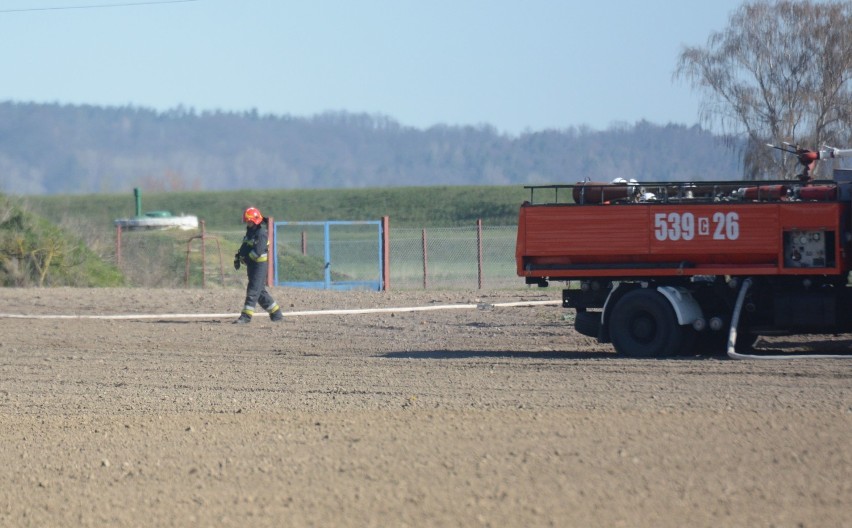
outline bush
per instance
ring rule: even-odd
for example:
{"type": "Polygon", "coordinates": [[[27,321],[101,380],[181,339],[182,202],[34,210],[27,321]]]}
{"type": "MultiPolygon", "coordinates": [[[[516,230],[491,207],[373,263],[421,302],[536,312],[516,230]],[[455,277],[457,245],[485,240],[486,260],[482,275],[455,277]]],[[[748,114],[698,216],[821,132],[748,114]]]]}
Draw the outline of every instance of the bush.
{"type": "Polygon", "coordinates": [[[78,286],[85,287],[118,286],[125,284],[123,277],[117,268],[105,262],[91,251],[83,241],[45,220],[26,211],[0,194],[0,286],[78,286]]]}

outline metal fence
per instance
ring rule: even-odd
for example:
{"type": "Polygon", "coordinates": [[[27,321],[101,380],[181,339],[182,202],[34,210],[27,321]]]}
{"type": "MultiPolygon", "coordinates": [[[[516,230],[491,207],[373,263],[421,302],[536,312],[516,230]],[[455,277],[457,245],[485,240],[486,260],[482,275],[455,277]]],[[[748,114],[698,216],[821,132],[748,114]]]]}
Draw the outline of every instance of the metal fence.
{"type": "Polygon", "coordinates": [[[232,266],[233,256],[242,239],[243,232],[205,232],[202,240],[202,231],[163,231],[119,230],[116,235],[115,262],[125,276],[127,285],[135,287],[165,288],[184,287],[244,287],[245,271],[236,272],[232,266]]]}
{"type": "Polygon", "coordinates": [[[272,254],[274,265],[274,284],[281,286],[346,290],[351,289],[368,289],[379,290],[382,286],[382,221],[327,221],[323,222],[274,222],[275,250],[272,254]]]}
{"type": "MultiPolygon", "coordinates": [[[[524,287],[524,280],[516,275],[515,256],[516,226],[488,226],[475,224],[461,227],[429,227],[419,228],[395,227],[391,224],[389,232],[388,276],[390,289],[499,289],[524,287]]],[[[202,246],[201,232],[124,232],[116,249],[116,261],[126,276],[130,287],[245,287],[245,272],[232,269],[232,257],[242,238],[244,231],[206,231],[202,246]]],[[[354,234],[351,240],[333,239],[336,266],[348,275],[359,275],[360,259],[364,261],[364,267],[376,265],[375,241],[366,239],[362,234],[354,234]]],[[[311,259],[321,259],[323,252],[321,234],[308,231],[306,239],[292,233],[280,241],[277,250],[285,254],[299,254],[307,257],[306,270],[311,268],[311,259]]],[[[322,270],[318,268],[318,275],[322,281],[322,270]]]]}
{"type": "Polygon", "coordinates": [[[523,286],[523,280],[516,275],[515,256],[516,226],[474,226],[467,227],[439,228],[390,228],[390,284],[393,289],[505,288],[523,286]]]}

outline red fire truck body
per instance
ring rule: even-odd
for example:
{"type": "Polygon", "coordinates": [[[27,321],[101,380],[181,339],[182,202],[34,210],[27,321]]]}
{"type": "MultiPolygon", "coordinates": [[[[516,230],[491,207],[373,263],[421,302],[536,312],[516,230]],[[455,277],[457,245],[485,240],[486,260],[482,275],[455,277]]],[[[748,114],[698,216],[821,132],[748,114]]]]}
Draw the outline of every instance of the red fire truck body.
{"type": "Polygon", "coordinates": [[[570,286],[563,291],[563,307],[576,309],[575,328],[582,333],[614,344],[617,353],[633,356],[664,356],[693,351],[724,351],[734,324],[738,350],[750,347],[761,333],[826,333],[852,331],[852,290],[848,278],[852,265],[852,171],[837,170],[834,180],[815,181],[660,183],[623,182],[614,184],[589,183],[529,187],[532,198],[520,207],[516,252],[517,273],[529,284],[547,285],[550,281],[565,281],[570,286]],[[747,283],[741,302],[737,311],[738,295],[747,283]]]}
{"type": "Polygon", "coordinates": [[[519,242],[517,248],[521,253],[520,274],[527,277],[551,277],[563,274],[571,279],[590,277],[659,276],[680,275],[776,275],[825,273],[837,275],[849,266],[836,257],[844,250],[836,236],[842,229],[841,223],[848,206],[840,203],[758,203],[745,204],[615,205],[582,207],[540,206],[523,206],[519,219],[519,242]],[[834,239],[830,247],[820,246],[824,260],[812,259],[805,268],[802,261],[792,259],[792,244],[787,244],[788,254],[784,254],[783,238],[803,231],[826,234],[834,239]]]}

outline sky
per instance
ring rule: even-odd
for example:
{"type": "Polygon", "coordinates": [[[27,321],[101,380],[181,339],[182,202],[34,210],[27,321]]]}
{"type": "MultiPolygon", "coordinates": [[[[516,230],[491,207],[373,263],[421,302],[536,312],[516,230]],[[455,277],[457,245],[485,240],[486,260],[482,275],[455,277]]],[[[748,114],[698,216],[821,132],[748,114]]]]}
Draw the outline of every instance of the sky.
{"type": "Polygon", "coordinates": [[[0,0],[0,101],[107,106],[133,106],[163,111],[181,106],[198,112],[219,110],[304,117],[339,111],[387,116],[405,126],[424,129],[434,125],[489,126],[508,135],[581,126],[599,130],[644,120],[659,124],[698,124],[702,94],[672,75],[683,46],[704,46],[713,31],[722,31],[742,1],[724,0],[582,0],[179,0],[0,0]]]}

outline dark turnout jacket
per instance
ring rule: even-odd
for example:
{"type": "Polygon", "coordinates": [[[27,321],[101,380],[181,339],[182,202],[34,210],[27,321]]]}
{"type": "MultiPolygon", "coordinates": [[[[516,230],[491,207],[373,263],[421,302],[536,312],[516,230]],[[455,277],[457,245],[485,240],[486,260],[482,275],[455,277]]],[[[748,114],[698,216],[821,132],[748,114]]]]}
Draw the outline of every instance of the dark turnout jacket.
{"type": "Polygon", "coordinates": [[[256,263],[267,262],[268,258],[268,233],[267,220],[264,218],[260,225],[247,225],[246,233],[238,252],[239,257],[247,264],[256,263]]]}

